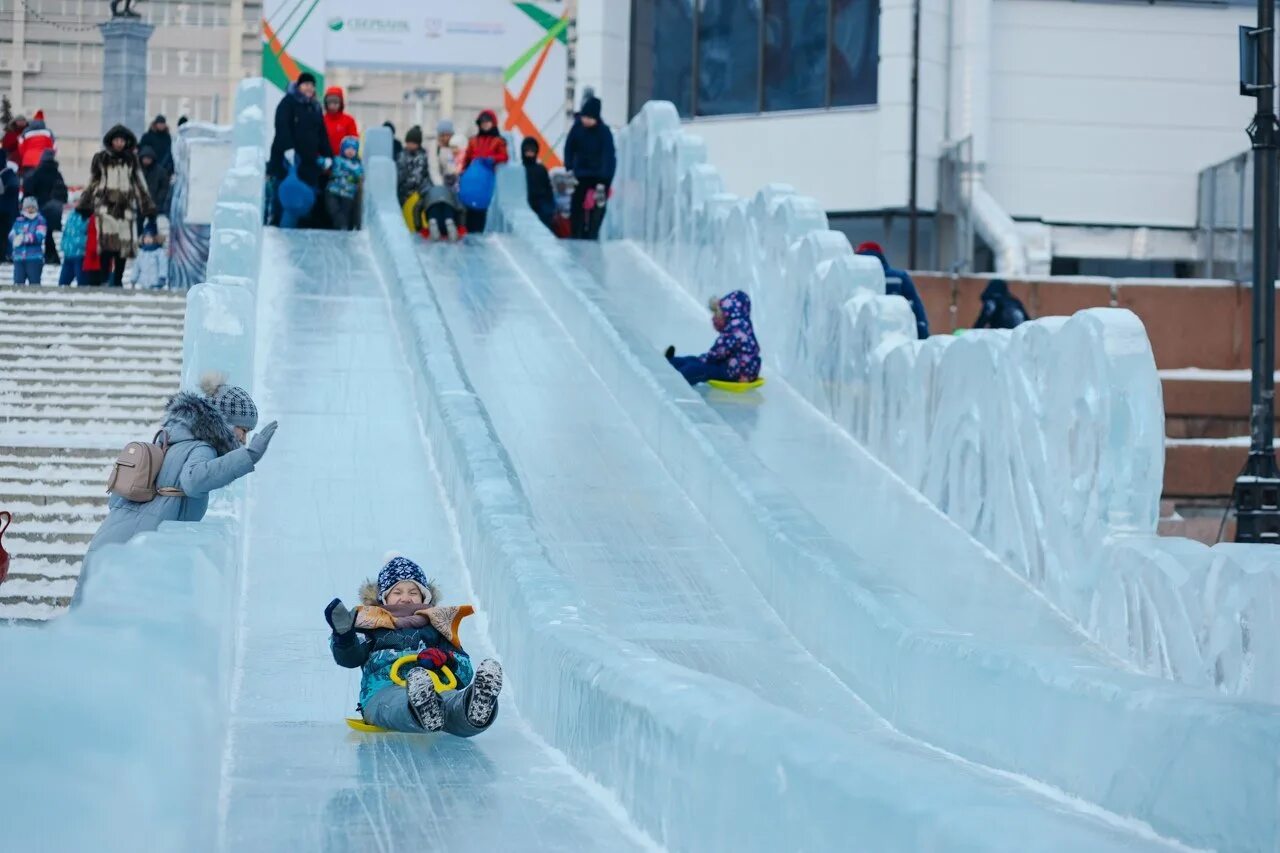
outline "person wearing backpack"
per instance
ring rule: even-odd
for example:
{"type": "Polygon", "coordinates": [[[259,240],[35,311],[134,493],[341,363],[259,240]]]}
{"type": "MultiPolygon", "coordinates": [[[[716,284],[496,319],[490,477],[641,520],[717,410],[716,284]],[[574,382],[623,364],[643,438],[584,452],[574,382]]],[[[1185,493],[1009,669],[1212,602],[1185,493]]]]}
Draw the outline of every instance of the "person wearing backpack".
{"type": "Polygon", "coordinates": [[[105,544],[126,542],[140,532],[156,530],[163,521],[200,521],[207,511],[210,493],[253,471],[267,450],[278,424],[274,420],[249,439],[258,422],[257,407],[246,390],[226,383],[224,374],[210,373],[201,378],[201,393],[180,391],[167,404],[161,431],[150,445],[138,441],[126,447],[111,474],[109,512],[87,549],[86,557],[105,544]]]}

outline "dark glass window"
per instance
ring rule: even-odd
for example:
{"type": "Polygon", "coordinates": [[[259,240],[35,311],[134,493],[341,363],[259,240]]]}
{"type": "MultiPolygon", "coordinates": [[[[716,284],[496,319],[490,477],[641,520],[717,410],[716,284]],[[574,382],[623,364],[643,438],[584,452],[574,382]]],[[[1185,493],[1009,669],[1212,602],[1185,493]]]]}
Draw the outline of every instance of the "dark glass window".
{"type": "Polygon", "coordinates": [[[766,0],[763,39],[764,76],[763,108],[767,111],[824,107],[827,103],[828,29],[828,0],[766,0]]]}
{"type": "Polygon", "coordinates": [[[712,116],[827,107],[871,105],[877,103],[879,0],[632,0],[630,107],[633,116],[647,100],[660,99],[672,101],[682,116],[712,116]]]}
{"type": "Polygon", "coordinates": [[[759,108],[759,74],[760,0],[698,0],[697,98],[695,107],[697,115],[715,115],[758,112],[759,108]]]}
{"type": "Polygon", "coordinates": [[[878,0],[832,0],[831,65],[831,106],[857,106],[877,103],[878,78],[878,0]]]}
{"type": "Polygon", "coordinates": [[[640,0],[633,4],[631,66],[631,111],[634,115],[647,100],[668,100],[674,103],[681,116],[692,115],[692,87],[694,31],[694,0],[640,0]]]}

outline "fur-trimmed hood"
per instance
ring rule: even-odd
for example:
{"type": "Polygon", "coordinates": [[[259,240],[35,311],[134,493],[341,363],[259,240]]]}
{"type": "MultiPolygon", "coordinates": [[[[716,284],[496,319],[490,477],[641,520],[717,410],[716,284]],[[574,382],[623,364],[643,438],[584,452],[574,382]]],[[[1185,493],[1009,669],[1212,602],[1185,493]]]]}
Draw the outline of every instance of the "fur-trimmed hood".
{"type": "MultiPolygon", "coordinates": [[[[368,579],[359,587],[359,598],[362,604],[368,606],[381,606],[376,579],[368,579]]],[[[439,588],[434,581],[428,581],[427,587],[431,597],[422,605],[424,609],[433,607],[438,605],[441,599],[439,588]]]]}
{"type": "Polygon", "coordinates": [[[182,427],[192,438],[209,444],[220,457],[241,446],[231,425],[208,398],[198,394],[182,391],[172,397],[166,406],[164,420],[164,427],[170,431],[170,441],[182,440],[182,427]]]}

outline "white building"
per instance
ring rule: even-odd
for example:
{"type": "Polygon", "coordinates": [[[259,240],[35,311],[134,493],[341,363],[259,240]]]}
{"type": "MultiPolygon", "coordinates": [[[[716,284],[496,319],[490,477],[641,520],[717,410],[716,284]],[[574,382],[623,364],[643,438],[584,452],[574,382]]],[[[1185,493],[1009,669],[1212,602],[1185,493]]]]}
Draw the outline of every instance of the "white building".
{"type": "MultiPolygon", "coordinates": [[[[1059,272],[1191,273],[1204,251],[1197,234],[1199,171],[1250,147],[1246,132],[1255,104],[1238,94],[1237,26],[1254,22],[1254,5],[1246,0],[1150,0],[921,0],[917,203],[924,215],[917,267],[931,266],[940,157],[950,144],[971,136],[976,192],[977,230],[999,258],[1010,238],[1033,268],[1046,268],[1049,250],[1059,272]],[[1013,238],[1000,234],[1014,218],[1013,238]]],[[[575,81],[600,93],[607,121],[620,125],[650,97],[673,100],[708,146],[711,159],[735,194],[750,194],[767,181],[785,181],[824,204],[834,224],[858,239],[879,239],[904,261],[909,184],[913,15],[911,0],[579,0],[575,81]]]]}

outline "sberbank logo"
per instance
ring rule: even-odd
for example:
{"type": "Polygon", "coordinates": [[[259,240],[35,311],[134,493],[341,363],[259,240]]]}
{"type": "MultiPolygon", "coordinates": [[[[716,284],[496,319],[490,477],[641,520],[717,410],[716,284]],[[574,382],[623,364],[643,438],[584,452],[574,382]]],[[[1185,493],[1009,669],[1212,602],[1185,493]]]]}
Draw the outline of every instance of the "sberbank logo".
{"type": "Polygon", "coordinates": [[[333,17],[328,20],[327,25],[331,31],[337,32],[345,30],[352,32],[377,33],[407,33],[411,30],[409,21],[401,19],[377,18],[349,18],[333,17]]]}

